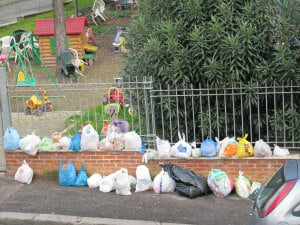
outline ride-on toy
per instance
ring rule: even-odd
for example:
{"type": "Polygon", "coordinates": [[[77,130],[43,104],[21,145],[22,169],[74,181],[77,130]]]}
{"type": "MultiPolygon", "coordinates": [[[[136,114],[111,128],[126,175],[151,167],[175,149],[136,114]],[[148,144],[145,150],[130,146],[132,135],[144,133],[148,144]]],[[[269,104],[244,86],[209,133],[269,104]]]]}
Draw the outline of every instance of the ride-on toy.
{"type": "Polygon", "coordinates": [[[40,100],[38,96],[34,95],[31,96],[29,100],[26,101],[26,103],[27,107],[25,111],[26,115],[34,114],[38,115],[42,115],[44,113],[42,112],[47,112],[52,111],[53,107],[51,102],[46,94],[46,91],[43,91],[43,96],[40,100]]]}
{"type": "Polygon", "coordinates": [[[111,103],[116,103],[120,105],[122,107],[124,107],[124,103],[125,99],[124,98],[123,91],[120,89],[116,87],[112,87],[107,91],[103,97],[102,102],[105,105],[111,103]]]}

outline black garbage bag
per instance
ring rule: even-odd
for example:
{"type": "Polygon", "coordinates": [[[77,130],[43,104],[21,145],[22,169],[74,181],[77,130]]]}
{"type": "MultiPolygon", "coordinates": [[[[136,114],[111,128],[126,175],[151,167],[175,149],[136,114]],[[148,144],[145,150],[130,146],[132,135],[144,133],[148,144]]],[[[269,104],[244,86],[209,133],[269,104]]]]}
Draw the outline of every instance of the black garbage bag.
{"type": "Polygon", "coordinates": [[[210,189],[207,183],[207,179],[203,176],[193,171],[185,169],[181,167],[171,164],[161,164],[162,168],[167,172],[171,178],[175,180],[176,185],[175,190],[181,195],[188,196],[186,197],[192,198],[201,196],[210,192],[210,189]]]}

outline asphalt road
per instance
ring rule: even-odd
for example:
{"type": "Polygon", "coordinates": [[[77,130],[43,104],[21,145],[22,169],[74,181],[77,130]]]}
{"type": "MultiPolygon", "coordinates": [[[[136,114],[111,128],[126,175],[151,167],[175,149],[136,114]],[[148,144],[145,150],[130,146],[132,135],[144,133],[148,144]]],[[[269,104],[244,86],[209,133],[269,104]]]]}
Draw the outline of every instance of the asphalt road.
{"type": "Polygon", "coordinates": [[[3,0],[2,0],[0,5],[0,26],[2,26],[6,24],[16,22],[20,16],[21,17],[22,17],[47,11],[52,10],[52,0],[15,0],[10,3],[12,4],[8,4],[9,0],[4,0],[6,3],[4,4],[3,0]]]}
{"type": "Polygon", "coordinates": [[[87,187],[67,187],[59,186],[57,182],[47,181],[38,181],[34,180],[30,185],[18,183],[11,178],[0,176],[0,211],[49,214],[66,215],[85,217],[95,217],[136,220],[151,221],[157,221],[167,223],[199,224],[204,225],[242,225],[247,224],[252,203],[250,199],[243,199],[234,194],[223,199],[215,197],[212,193],[206,196],[191,199],[181,196],[177,193],[157,194],[152,191],[135,193],[132,189],[132,195],[128,196],[116,195],[116,192],[105,193],[101,192],[97,189],[90,189],[87,187]]]}

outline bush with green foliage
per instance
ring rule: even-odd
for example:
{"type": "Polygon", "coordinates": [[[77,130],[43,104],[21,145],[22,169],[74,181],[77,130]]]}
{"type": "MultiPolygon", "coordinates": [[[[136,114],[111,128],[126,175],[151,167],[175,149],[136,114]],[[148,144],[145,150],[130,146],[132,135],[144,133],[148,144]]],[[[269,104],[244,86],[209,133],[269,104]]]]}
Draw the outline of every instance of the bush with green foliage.
{"type": "MultiPolygon", "coordinates": [[[[126,55],[126,60],[123,71],[125,79],[136,77],[153,77],[154,88],[183,88],[187,86],[196,88],[203,87],[221,88],[232,87],[245,87],[246,98],[250,99],[249,104],[244,105],[244,111],[251,111],[252,115],[258,117],[257,112],[263,103],[250,98],[257,93],[253,86],[289,85],[300,83],[300,65],[299,46],[291,46],[291,38],[299,38],[299,1],[249,0],[244,1],[236,0],[176,0],[172,1],[158,0],[140,0],[139,5],[139,11],[130,29],[126,46],[130,53],[126,55]]],[[[300,129],[299,109],[299,95],[292,101],[286,100],[286,104],[291,105],[289,113],[297,123],[287,125],[286,129],[300,129]]],[[[261,124],[272,123],[271,117],[283,114],[273,105],[268,108],[270,114],[261,124]]],[[[208,115],[208,106],[213,113],[217,110],[215,103],[206,102],[206,108],[194,110],[200,114],[208,115]]],[[[239,105],[240,99],[236,98],[227,102],[228,106],[234,104],[239,105]]],[[[177,132],[180,127],[174,126],[172,132],[177,132]]],[[[245,132],[256,127],[244,127],[245,132]]],[[[218,121],[211,114],[211,121],[218,121]]],[[[237,110],[235,115],[241,115],[241,111],[237,110]]],[[[278,125],[268,129],[278,129],[278,125]]],[[[156,115],[158,122],[161,115],[156,115]]]]}

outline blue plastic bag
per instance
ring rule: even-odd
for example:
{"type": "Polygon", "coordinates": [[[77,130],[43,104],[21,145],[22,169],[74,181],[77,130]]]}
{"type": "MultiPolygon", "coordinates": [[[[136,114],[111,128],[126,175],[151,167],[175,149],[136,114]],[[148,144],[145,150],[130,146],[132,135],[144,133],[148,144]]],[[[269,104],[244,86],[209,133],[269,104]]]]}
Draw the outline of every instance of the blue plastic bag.
{"type": "Polygon", "coordinates": [[[204,157],[210,157],[208,158],[215,157],[217,154],[217,146],[216,142],[212,140],[210,136],[207,136],[207,139],[201,143],[201,149],[200,147],[201,155],[204,157]]]}
{"type": "Polygon", "coordinates": [[[76,152],[80,150],[81,150],[81,144],[80,146],[81,140],[81,135],[78,131],[76,134],[76,135],[71,138],[70,146],[71,150],[75,151],[76,152]]]}
{"type": "Polygon", "coordinates": [[[20,136],[17,130],[14,128],[10,126],[8,126],[4,134],[3,139],[4,150],[16,150],[20,148],[19,146],[20,136]]]}
{"type": "Polygon", "coordinates": [[[85,170],[85,166],[83,165],[81,166],[81,170],[78,174],[76,178],[75,185],[76,186],[87,186],[87,181],[88,177],[85,170]]]}
{"type": "Polygon", "coordinates": [[[59,185],[64,186],[73,186],[75,185],[76,177],[76,169],[74,164],[70,161],[68,161],[68,164],[66,168],[64,168],[65,163],[63,162],[60,163],[59,170],[59,185]]]}

